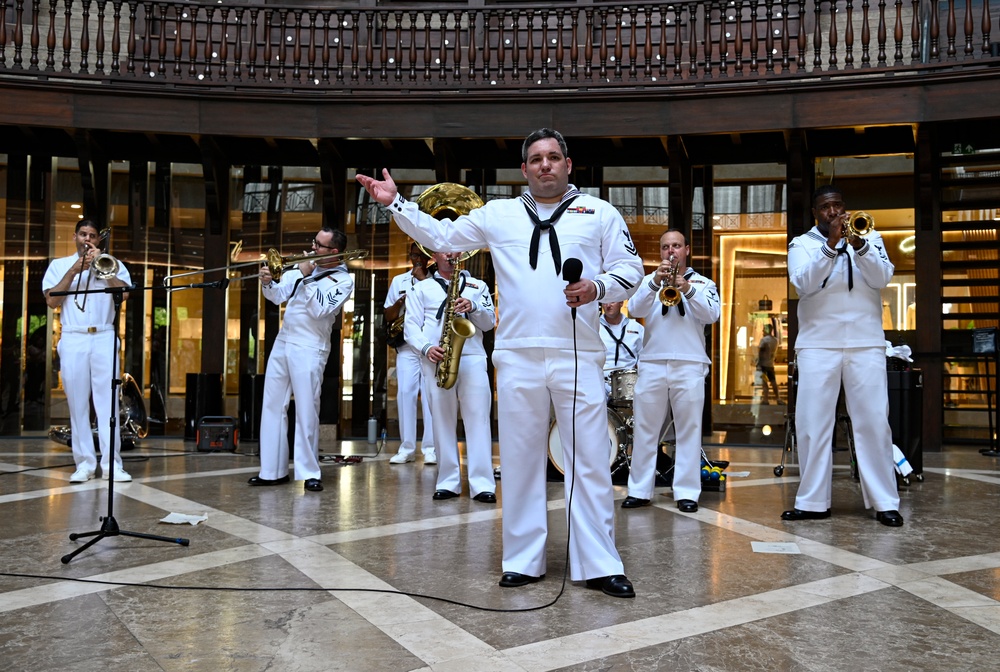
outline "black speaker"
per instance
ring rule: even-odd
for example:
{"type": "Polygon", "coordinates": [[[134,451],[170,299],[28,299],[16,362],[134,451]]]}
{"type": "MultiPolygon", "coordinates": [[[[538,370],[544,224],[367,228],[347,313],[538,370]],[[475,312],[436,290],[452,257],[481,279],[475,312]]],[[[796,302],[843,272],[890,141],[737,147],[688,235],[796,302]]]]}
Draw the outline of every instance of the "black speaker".
{"type": "Polygon", "coordinates": [[[196,440],[198,423],[204,416],[222,416],[222,374],[187,373],[186,380],[184,440],[196,440]]]}
{"type": "Polygon", "coordinates": [[[916,474],[922,474],[922,393],[923,389],[922,370],[918,369],[899,371],[887,371],[889,407],[889,420],[893,442],[903,452],[916,474]]]}
{"type": "Polygon", "coordinates": [[[239,402],[239,429],[241,439],[245,441],[259,441],[264,387],[264,376],[256,374],[243,374],[240,379],[239,402]]]}

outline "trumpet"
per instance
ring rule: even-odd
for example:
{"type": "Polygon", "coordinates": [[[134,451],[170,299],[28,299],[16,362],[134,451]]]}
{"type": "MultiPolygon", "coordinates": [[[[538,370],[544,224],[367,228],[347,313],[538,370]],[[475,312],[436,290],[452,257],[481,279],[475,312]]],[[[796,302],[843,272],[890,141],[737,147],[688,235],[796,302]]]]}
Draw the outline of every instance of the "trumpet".
{"type": "Polygon", "coordinates": [[[669,258],[670,265],[668,275],[669,281],[665,278],[658,293],[658,298],[662,305],[670,307],[679,304],[681,300],[681,294],[679,290],[675,285],[677,272],[678,273],[677,262],[673,254],[669,258]]]}
{"type": "MultiPolygon", "coordinates": [[[[262,254],[260,259],[226,266],[191,271],[165,276],[163,281],[164,287],[173,288],[172,281],[177,278],[195,275],[204,275],[220,271],[230,272],[234,269],[248,266],[266,264],[270,270],[274,281],[279,281],[281,274],[285,268],[307,260],[312,261],[334,258],[340,258],[343,262],[366,258],[369,252],[363,249],[347,250],[348,251],[319,255],[307,254],[296,256],[282,256],[279,251],[271,247],[266,254],[262,254]]],[[[229,282],[239,281],[258,277],[258,272],[239,276],[229,277],[217,282],[219,287],[228,286],[229,282]]]]}
{"type": "Polygon", "coordinates": [[[846,220],[844,222],[843,235],[850,238],[866,236],[875,230],[874,218],[868,212],[862,211],[851,213],[845,213],[846,220]]]}

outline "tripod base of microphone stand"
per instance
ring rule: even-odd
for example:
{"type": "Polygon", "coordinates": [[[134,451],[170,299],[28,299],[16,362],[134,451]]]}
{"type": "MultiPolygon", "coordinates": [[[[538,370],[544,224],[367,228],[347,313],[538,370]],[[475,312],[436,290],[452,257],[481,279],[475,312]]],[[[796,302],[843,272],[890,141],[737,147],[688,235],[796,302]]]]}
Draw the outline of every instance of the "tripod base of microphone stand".
{"type": "Polygon", "coordinates": [[[117,536],[127,536],[179,544],[183,546],[189,546],[190,540],[183,538],[173,538],[143,533],[126,531],[120,529],[117,522],[113,516],[102,517],[102,526],[100,530],[82,533],[73,533],[69,535],[71,541],[87,537],[94,537],[81,547],[62,557],[61,562],[66,565],[77,555],[95,544],[103,538],[117,536]]]}

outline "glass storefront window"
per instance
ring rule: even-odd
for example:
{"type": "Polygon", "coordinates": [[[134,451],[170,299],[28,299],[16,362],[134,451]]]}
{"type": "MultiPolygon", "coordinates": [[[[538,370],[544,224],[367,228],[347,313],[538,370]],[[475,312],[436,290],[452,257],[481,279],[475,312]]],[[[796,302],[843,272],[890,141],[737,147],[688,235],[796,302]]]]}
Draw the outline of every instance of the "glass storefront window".
{"type": "MultiPolygon", "coordinates": [[[[171,274],[204,267],[205,197],[202,165],[174,163],[170,167],[170,247],[181,252],[172,258],[178,263],[170,269],[171,274]]],[[[187,374],[201,372],[203,305],[203,291],[173,291],[168,293],[169,324],[168,329],[168,370],[169,394],[185,394],[187,374]]]]}

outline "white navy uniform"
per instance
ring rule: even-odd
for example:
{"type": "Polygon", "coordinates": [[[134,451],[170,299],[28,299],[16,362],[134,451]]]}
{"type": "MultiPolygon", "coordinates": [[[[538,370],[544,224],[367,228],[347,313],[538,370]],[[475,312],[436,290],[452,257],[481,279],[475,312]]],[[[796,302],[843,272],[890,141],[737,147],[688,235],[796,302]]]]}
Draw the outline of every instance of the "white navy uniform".
{"type": "Polygon", "coordinates": [[[606,359],[604,367],[605,375],[617,369],[636,369],[644,338],[644,326],[636,321],[623,316],[618,325],[609,324],[603,314],[600,319],[601,328],[600,332],[606,351],[606,359]]]}
{"type": "Polygon", "coordinates": [[[629,304],[630,315],[645,318],[646,334],[639,363],[633,402],[635,425],[632,460],[628,484],[628,495],[641,499],[651,499],[655,484],[655,468],[659,439],[668,416],[672,414],[676,439],[672,490],[674,499],[698,501],[701,493],[700,465],[702,450],[702,422],[705,397],[705,379],[709,370],[710,360],[706,350],[705,327],[720,320],[721,308],[717,287],[712,280],[688,268],[683,274],[690,287],[676,306],[664,307],[657,297],[661,286],[654,282],[655,273],[647,275],[629,304]]]}
{"type": "Polygon", "coordinates": [[[566,497],[576,480],[570,516],[570,577],[575,581],[625,573],[614,542],[614,500],[606,449],[607,421],[603,384],[604,346],[599,333],[598,301],[580,306],[575,321],[565,302],[565,281],[561,275],[561,259],[581,259],[584,277],[594,281],[599,302],[623,301],[631,295],[642,276],[642,266],[623,218],[610,203],[580,192],[570,184],[560,206],[537,204],[528,192],[517,198],[493,200],[453,221],[435,219],[398,195],[389,208],[400,229],[431,249],[468,250],[488,247],[493,257],[499,293],[510,308],[501,312],[493,356],[497,374],[501,469],[503,474],[503,570],[537,577],[546,573],[547,504],[546,487],[547,442],[550,406],[554,409],[564,453],[566,497]],[[554,226],[537,235],[537,263],[533,269],[530,260],[535,227],[530,216],[545,218],[574,198],[554,226]],[[574,346],[577,352],[578,375],[574,376],[574,346]],[[574,452],[574,428],[581,449],[574,452]]]}
{"type": "Polygon", "coordinates": [[[644,328],[642,324],[623,316],[617,325],[610,325],[602,313],[600,320],[600,334],[606,350],[606,357],[604,365],[605,387],[605,393],[609,398],[612,392],[612,382],[611,373],[616,370],[630,370],[636,368],[644,334],[644,328]]]}
{"type": "Polygon", "coordinates": [[[792,240],[788,252],[788,277],[799,296],[798,309],[799,330],[794,344],[798,377],[795,423],[801,477],[794,506],[802,511],[824,512],[832,507],[832,438],[836,417],[837,391],[843,383],[847,409],[851,420],[865,507],[881,511],[897,510],[899,502],[893,467],[891,430],[888,421],[888,401],[881,291],[890,281],[895,270],[886,253],[882,237],[873,230],[857,252],[844,240],[843,247],[833,251],[826,243],[827,237],[816,227],[792,240]]]}
{"type": "MultiPolygon", "coordinates": [[[[416,452],[417,403],[421,399],[424,422],[421,448],[425,457],[431,457],[435,455],[432,414],[427,393],[422,395],[423,384],[420,352],[405,342],[397,348],[396,365],[397,391],[396,400],[401,442],[396,454],[410,455],[416,452]]],[[[388,308],[397,302],[401,296],[406,295],[419,281],[410,270],[394,277],[391,282],[383,308],[388,308]]],[[[409,297],[403,307],[409,311],[409,297]]]]}
{"type": "Polygon", "coordinates": [[[404,326],[405,340],[422,354],[422,377],[427,381],[425,392],[430,399],[431,413],[435,419],[434,428],[438,459],[437,489],[461,493],[461,465],[457,440],[458,409],[460,405],[465,432],[469,488],[471,498],[483,492],[494,493],[496,488],[492,460],[492,436],[490,418],[492,399],[487,370],[487,358],[483,343],[483,332],[494,329],[496,317],[491,296],[486,283],[463,272],[460,282],[460,295],[472,303],[472,312],[460,315],[470,320],[476,328],[476,334],[464,342],[456,385],[450,389],[439,388],[436,382],[436,364],[427,359],[427,350],[440,343],[446,310],[448,280],[435,273],[433,277],[416,284],[408,295],[404,326]]]}
{"type": "MultiPolygon", "coordinates": [[[[117,433],[119,420],[119,403],[116,395],[112,412],[112,378],[117,373],[113,363],[117,338],[113,332],[114,300],[110,294],[96,293],[65,297],[60,313],[61,335],[57,348],[60,361],[60,371],[69,409],[74,460],[77,469],[85,468],[92,472],[96,471],[97,461],[92,435],[90,408],[91,396],[96,410],[102,474],[109,475],[111,431],[107,414],[112,413],[117,433]]],[[[81,256],[75,254],[52,261],[43,277],[42,289],[47,292],[59,284],[73,265],[79,262],[81,256]]],[[[91,289],[108,288],[107,281],[99,278],[89,269],[76,276],[70,288],[91,289]]],[[[120,263],[116,277],[127,285],[133,284],[130,275],[124,264],[120,263]]],[[[116,438],[114,461],[117,468],[122,468],[120,453],[121,441],[116,438]]]]}
{"type": "Polygon", "coordinates": [[[287,412],[291,395],[295,395],[295,425],[294,480],[321,479],[318,455],[320,393],[325,368],[331,349],[331,334],[338,315],[354,289],[354,282],[344,264],[331,268],[316,267],[307,278],[296,267],[281,274],[280,280],[261,287],[264,297],[276,305],[286,302],[283,322],[267,361],[262,409],[260,436],[261,479],[280,479],[288,474],[287,412]]]}

